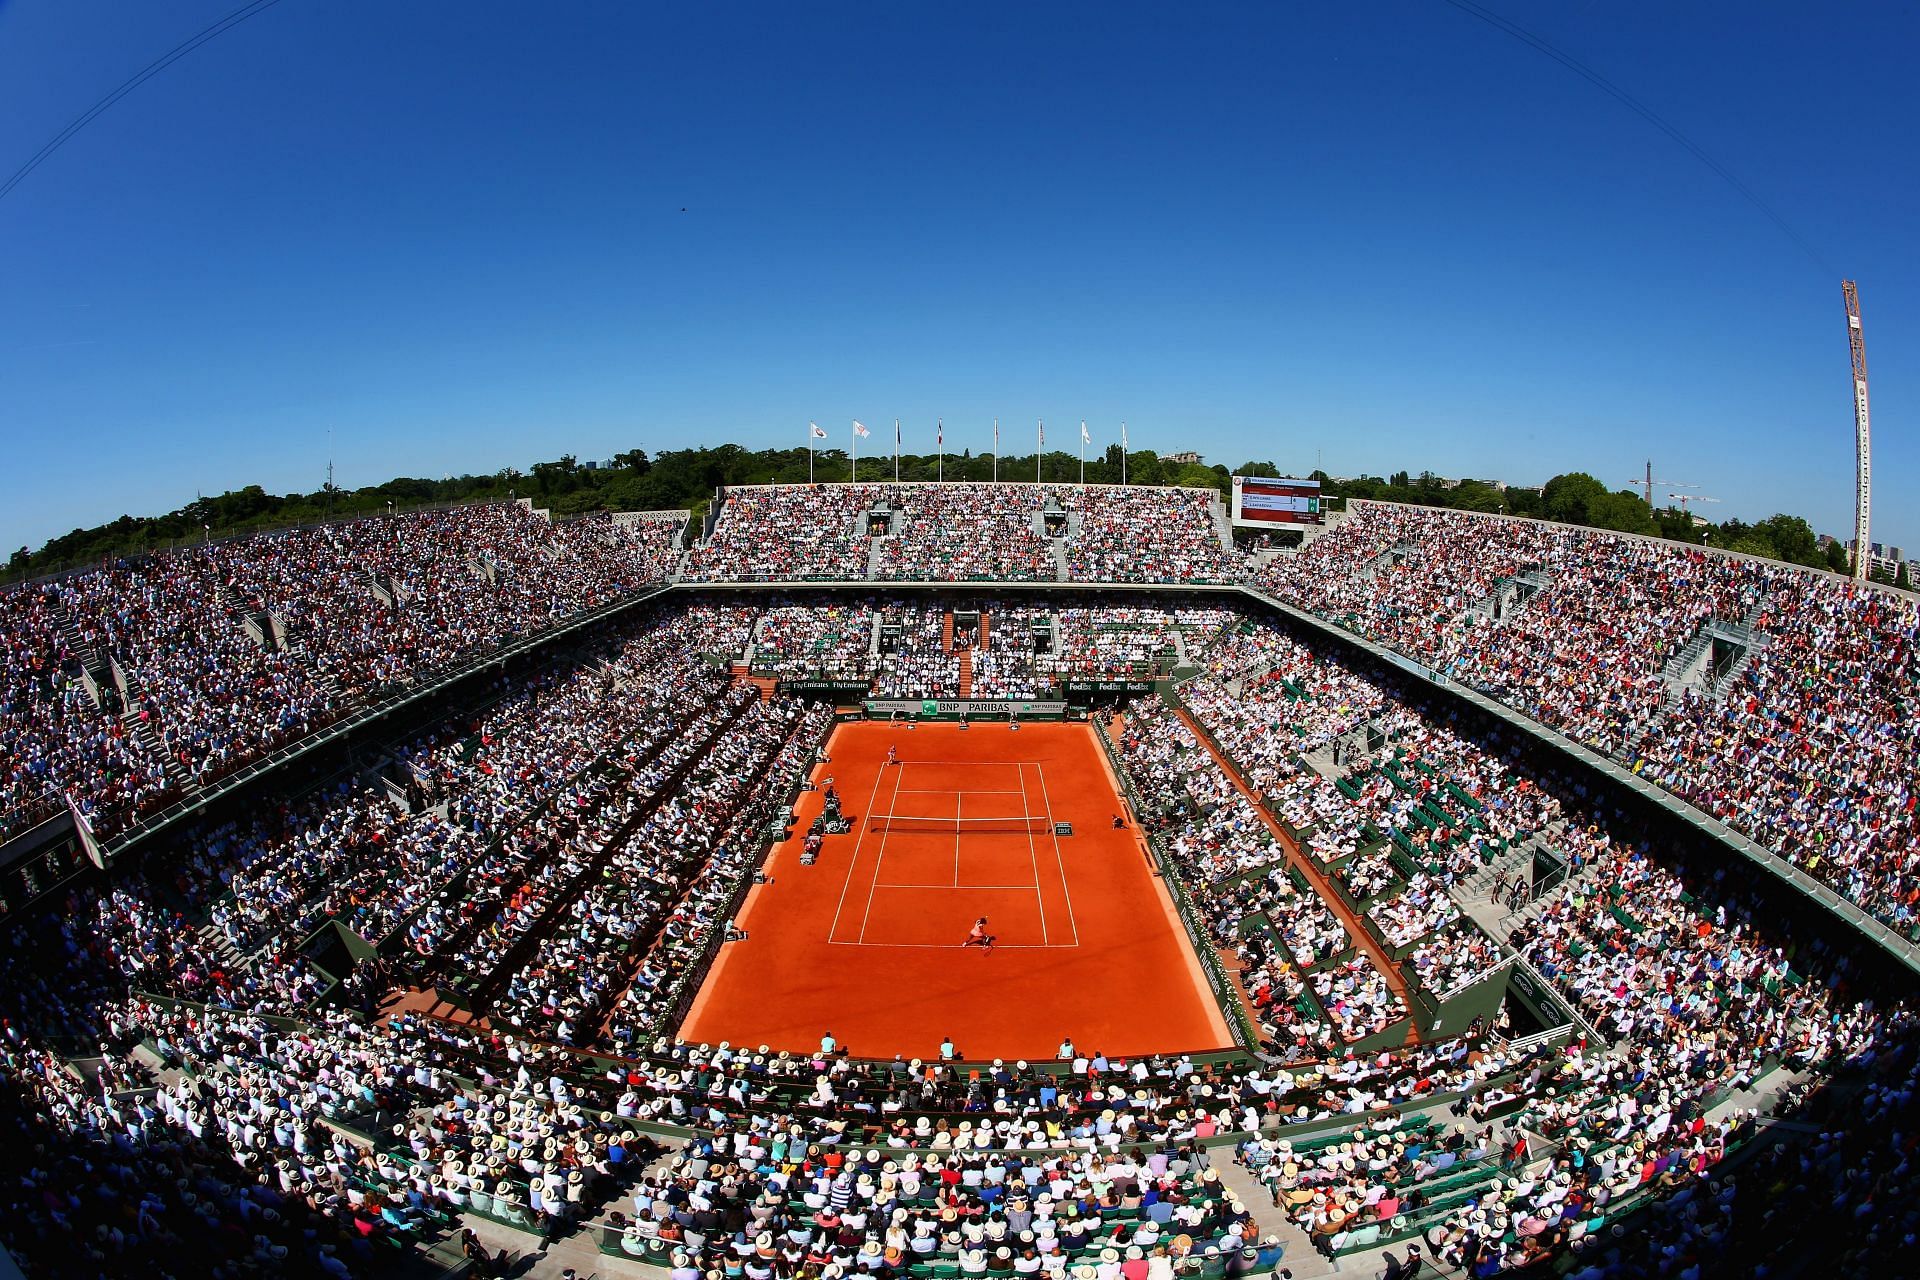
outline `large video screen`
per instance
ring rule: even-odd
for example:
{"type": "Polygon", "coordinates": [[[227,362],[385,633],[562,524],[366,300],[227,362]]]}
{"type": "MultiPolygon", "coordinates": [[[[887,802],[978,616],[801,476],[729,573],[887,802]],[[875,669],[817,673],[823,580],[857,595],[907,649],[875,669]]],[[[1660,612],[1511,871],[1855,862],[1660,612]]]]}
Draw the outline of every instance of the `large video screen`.
{"type": "Polygon", "coordinates": [[[1236,476],[1232,477],[1231,519],[1234,526],[1255,528],[1281,525],[1318,525],[1323,520],[1320,484],[1315,480],[1273,479],[1236,476]]]}

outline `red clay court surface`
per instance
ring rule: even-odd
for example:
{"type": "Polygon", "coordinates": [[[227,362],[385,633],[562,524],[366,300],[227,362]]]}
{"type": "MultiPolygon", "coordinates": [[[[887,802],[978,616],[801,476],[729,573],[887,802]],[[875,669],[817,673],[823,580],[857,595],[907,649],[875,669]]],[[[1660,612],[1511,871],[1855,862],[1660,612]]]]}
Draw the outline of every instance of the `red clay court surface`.
{"type": "Polygon", "coordinates": [[[794,840],[775,846],[765,868],[774,881],[751,889],[738,921],[750,937],[724,945],[680,1032],[689,1041],[812,1051],[827,1031],[858,1057],[935,1057],[944,1036],[967,1058],[1052,1058],[1064,1035],[1082,1050],[1124,1055],[1229,1048],[1232,1040],[1166,892],[1153,874],[1134,830],[1111,828],[1119,803],[1103,752],[1082,724],[919,725],[854,722],[837,727],[815,781],[831,777],[854,829],[828,838],[815,866],[802,866],[800,837],[824,802],[820,790],[801,795],[794,840]],[[973,921],[985,914],[998,941],[991,953],[961,945],[973,921]],[[1071,822],[1075,835],[1055,837],[1055,821],[1071,822]],[[886,765],[888,746],[898,748],[900,765],[886,765]]]}

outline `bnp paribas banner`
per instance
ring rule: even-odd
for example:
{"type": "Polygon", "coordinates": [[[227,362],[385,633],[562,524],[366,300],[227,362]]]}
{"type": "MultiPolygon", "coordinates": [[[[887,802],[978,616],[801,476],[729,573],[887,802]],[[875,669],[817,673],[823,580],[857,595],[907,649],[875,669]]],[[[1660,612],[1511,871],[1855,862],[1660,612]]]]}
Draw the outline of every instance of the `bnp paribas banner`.
{"type": "Polygon", "coordinates": [[[1042,717],[1063,715],[1067,707],[1064,701],[942,700],[923,699],[919,700],[868,700],[864,705],[869,713],[883,715],[904,714],[931,717],[994,716],[1042,717]]]}

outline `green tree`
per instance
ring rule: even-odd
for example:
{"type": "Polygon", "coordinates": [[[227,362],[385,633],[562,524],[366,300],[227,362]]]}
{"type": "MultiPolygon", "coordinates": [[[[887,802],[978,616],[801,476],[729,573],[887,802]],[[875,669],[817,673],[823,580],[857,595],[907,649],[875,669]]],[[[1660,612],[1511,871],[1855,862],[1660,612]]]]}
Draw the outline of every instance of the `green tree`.
{"type": "Polygon", "coordinates": [[[1629,492],[1598,493],[1588,499],[1584,523],[1593,527],[1623,532],[1654,535],[1660,532],[1643,498],[1629,492]]]}
{"type": "Polygon", "coordinates": [[[1504,502],[1502,493],[1492,485],[1476,480],[1463,480],[1451,493],[1451,505],[1466,510],[1487,513],[1498,513],[1503,510],[1504,502]]]}
{"type": "Polygon", "coordinates": [[[1693,523],[1693,517],[1672,506],[1654,510],[1653,515],[1662,536],[1672,540],[1697,543],[1701,541],[1703,529],[1693,523]]]}
{"type": "Polygon", "coordinates": [[[1566,523],[1583,524],[1588,522],[1588,506],[1592,499],[1606,494],[1606,487],[1592,475],[1582,472],[1574,472],[1555,476],[1545,484],[1542,495],[1543,514],[1549,519],[1566,523]]]}
{"type": "Polygon", "coordinates": [[[1242,464],[1236,473],[1244,476],[1266,478],[1280,478],[1280,472],[1272,461],[1249,461],[1242,464]]]}
{"type": "Polygon", "coordinates": [[[1129,452],[1127,459],[1130,483],[1137,485],[1157,485],[1165,483],[1163,467],[1155,453],[1149,450],[1129,452]]]}
{"type": "Polygon", "coordinates": [[[1515,516],[1538,517],[1543,514],[1543,504],[1541,492],[1533,489],[1509,486],[1504,495],[1507,513],[1515,516]]]}
{"type": "Polygon", "coordinates": [[[1836,573],[1845,574],[1850,573],[1850,558],[1843,543],[1836,538],[1827,544],[1825,556],[1827,567],[1836,573]]]}
{"type": "Polygon", "coordinates": [[[1779,559],[1777,549],[1763,530],[1756,526],[1748,526],[1736,535],[1730,543],[1722,544],[1724,549],[1735,553],[1779,559]]]}
{"type": "Polygon", "coordinates": [[[1775,548],[1778,558],[1800,564],[1817,567],[1824,563],[1815,532],[1804,518],[1783,514],[1775,514],[1755,527],[1765,532],[1768,539],[1775,548]]]}

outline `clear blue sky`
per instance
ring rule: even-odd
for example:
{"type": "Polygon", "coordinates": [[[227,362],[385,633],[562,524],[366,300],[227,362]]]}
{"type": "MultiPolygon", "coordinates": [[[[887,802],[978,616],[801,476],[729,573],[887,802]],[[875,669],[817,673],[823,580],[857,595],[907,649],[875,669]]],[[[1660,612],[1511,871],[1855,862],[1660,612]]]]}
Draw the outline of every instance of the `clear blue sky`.
{"type": "MultiPolygon", "coordinates": [[[[699,443],[802,445],[806,421],[903,420],[923,448],[939,414],[953,446],[986,447],[996,413],[1019,448],[1043,415],[1066,448],[1084,416],[1104,444],[1126,417],[1135,445],[1346,474],[1404,467],[1533,483],[1573,467],[1625,482],[1652,456],[1659,474],[1725,499],[1713,516],[1803,512],[1825,533],[1850,530],[1853,425],[1839,275],[1861,280],[1877,421],[1875,534],[1920,553],[1912,424],[1920,397],[1920,257],[1914,251],[1920,21],[1907,6],[1494,2],[1673,121],[1776,208],[1832,266],[1824,271],[1715,174],[1591,85],[1437,0],[1339,6],[576,5],[287,0],[156,77],[79,135],[0,205],[0,545],[9,548],[128,512],[151,513],[248,481],[309,491],[324,479],[327,427],[342,485],[699,443]]],[[[0,174],[10,171],[98,96],[239,1],[0,0],[0,174]]]]}

